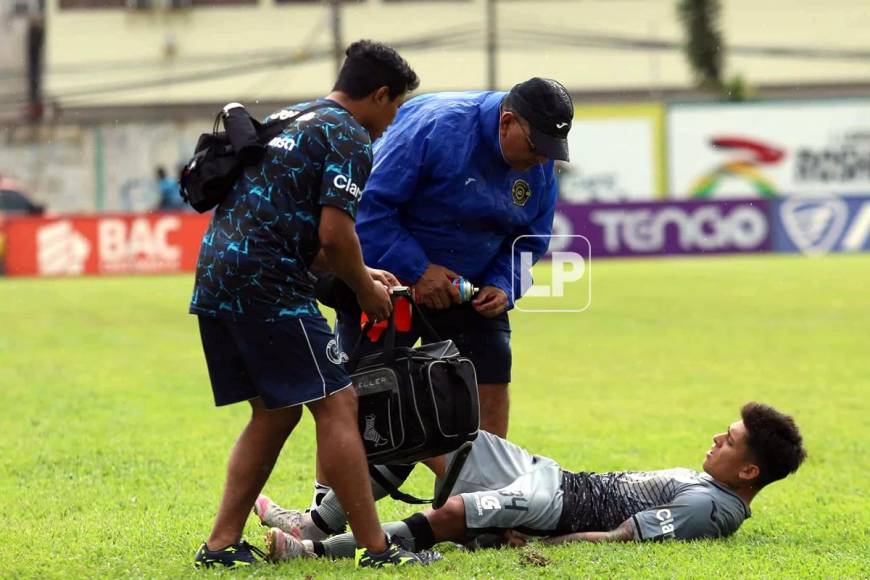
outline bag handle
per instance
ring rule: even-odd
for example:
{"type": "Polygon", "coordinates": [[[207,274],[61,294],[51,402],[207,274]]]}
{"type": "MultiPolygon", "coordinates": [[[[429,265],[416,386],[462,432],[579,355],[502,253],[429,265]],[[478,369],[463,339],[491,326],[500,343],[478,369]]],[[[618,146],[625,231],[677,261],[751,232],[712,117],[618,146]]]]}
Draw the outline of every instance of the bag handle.
{"type": "MultiPolygon", "coordinates": [[[[437,342],[441,340],[440,336],[425,316],[420,308],[413,299],[411,292],[407,287],[396,287],[390,289],[391,298],[395,304],[396,298],[403,297],[409,301],[414,319],[419,320],[429,339],[437,342]]],[[[362,328],[346,365],[348,373],[355,371],[361,357],[361,350],[362,342],[375,323],[369,319],[362,328]]],[[[391,313],[385,335],[383,352],[385,361],[391,363],[394,359],[396,332],[394,315],[391,313]]]]}
{"type": "Polygon", "coordinates": [[[432,504],[436,498],[422,499],[417,497],[403,492],[378,471],[375,465],[369,465],[369,473],[372,479],[388,492],[389,496],[393,499],[410,504],[421,505],[432,504]]]}
{"type": "Polygon", "coordinates": [[[388,492],[389,496],[395,500],[417,505],[431,504],[434,509],[442,507],[450,497],[459,475],[472,450],[473,442],[477,435],[476,433],[474,438],[463,443],[454,453],[453,457],[448,465],[443,479],[436,480],[435,491],[435,497],[430,499],[422,499],[402,491],[379,471],[375,465],[369,465],[369,472],[372,479],[388,492]]]}

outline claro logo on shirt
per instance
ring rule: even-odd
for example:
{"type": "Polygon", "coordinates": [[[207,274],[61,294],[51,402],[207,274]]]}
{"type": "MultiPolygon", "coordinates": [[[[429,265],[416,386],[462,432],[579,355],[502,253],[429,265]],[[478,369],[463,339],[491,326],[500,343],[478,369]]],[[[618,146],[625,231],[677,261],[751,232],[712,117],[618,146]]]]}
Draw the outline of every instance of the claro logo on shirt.
{"type": "Polygon", "coordinates": [[[656,518],[659,520],[662,533],[665,538],[674,538],[674,520],[671,511],[668,509],[661,509],[656,512],[656,518]]]}
{"type": "Polygon", "coordinates": [[[360,197],[362,192],[358,185],[351,181],[351,179],[343,175],[336,175],[333,182],[333,185],[340,190],[346,191],[356,198],[360,197]]]}

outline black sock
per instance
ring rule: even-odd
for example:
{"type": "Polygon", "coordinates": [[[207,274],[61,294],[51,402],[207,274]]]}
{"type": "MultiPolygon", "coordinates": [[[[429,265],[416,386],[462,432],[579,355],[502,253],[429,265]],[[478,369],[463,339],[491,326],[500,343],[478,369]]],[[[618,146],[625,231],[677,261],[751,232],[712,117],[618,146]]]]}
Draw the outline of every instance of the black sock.
{"type": "Polygon", "coordinates": [[[426,550],[432,548],[436,542],[433,529],[426,518],[422,513],[417,513],[401,521],[407,526],[415,540],[415,550],[426,550]]]}
{"type": "Polygon", "coordinates": [[[344,533],[345,530],[343,526],[341,529],[334,530],[327,524],[323,518],[316,509],[309,512],[312,522],[319,529],[323,532],[329,535],[339,534],[344,533]]]}

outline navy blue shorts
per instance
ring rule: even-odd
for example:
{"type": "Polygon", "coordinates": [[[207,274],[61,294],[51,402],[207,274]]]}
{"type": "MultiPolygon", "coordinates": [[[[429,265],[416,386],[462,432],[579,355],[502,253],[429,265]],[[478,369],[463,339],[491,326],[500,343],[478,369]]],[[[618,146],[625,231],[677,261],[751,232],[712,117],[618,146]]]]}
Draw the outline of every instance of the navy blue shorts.
{"type": "MultiPolygon", "coordinates": [[[[512,356],[510,342],[511,331],[507,311],[494,318],[487,318],[477,313],[470,304],[460,304],[441,311],[422,308],[426,318],[442,340],[452,339],[462,355],[473,362],[479,384],[509,383],[511,379],[512,356]]],[[[360,334],[359,313],[340,311],[338,315],[337,328],[341,347],[349,356],[360,334]]],[[[422,336],[423,330],[418,320],[414,319],[410,333],[397,333],[396,344],[400,346],[412,346],[421,337],[424,344],[432,341],[428,337],[422,336]]],[[[377,347],[365,339],[362,343],[362,353],[377,347]]]]}
{"type": "Polygon", "coordinates": [[[200,315],[198,319],[202,342],[216,405],[223,406],[260,397],[268,410],[297,405],[321,399],[350,385],[351,381],[343,369],[341,356],[335,339],[324,317],[302,317],[273,322],[253,321],[233,321],[200,315]]]}

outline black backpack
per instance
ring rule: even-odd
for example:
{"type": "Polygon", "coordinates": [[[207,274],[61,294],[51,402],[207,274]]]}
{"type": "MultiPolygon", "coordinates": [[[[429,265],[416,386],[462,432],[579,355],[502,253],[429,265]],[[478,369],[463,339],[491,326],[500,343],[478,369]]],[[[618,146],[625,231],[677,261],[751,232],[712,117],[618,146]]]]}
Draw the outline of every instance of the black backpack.
{"type": "Polygon", "coordinates": [[[205,213],[220,204],[226,197],[246,166],[257,164],[261,161],[265,152],[265,146],[274,138],[281,134],[287,126],[300,116],[317,109],[337,105],[330,103],[320,103],[288,117],[273,119],[264,124],[251,117],[243,107],[239,106],[232,120],[236,122],[241,121],[249,137],[244,152],[240,151],[240,138],[233,132],[235,128],[229,124],[230,118],[225,109],[216,116],[212,132],[200,134],[194,155],[182,170],[179,182],[182,199],[200,213],[205,213]],[[227,131],[217,131],[222,120],[227,131]]]}

